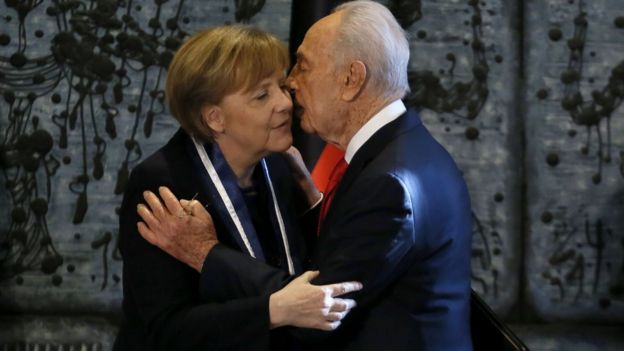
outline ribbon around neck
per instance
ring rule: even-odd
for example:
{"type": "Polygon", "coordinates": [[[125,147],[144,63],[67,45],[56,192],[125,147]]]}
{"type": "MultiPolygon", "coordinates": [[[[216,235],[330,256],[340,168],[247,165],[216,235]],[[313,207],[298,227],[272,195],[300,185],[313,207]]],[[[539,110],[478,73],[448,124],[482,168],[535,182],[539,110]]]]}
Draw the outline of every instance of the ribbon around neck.
{"type": "MultiPolygon", "coordinates": [[[[250,256],[265,262],[264,254],[254,227],[243,196],[237,183],[235,175],[227,163],[218,145],[210,143],[203,145],[195,138],[191,137],[192,145],[188,146],[193,162],[198,169],[205,170],[200,176],[204,188],[208,194],[213,207],[218,213],[220,217],[241,248],[246,250],[250,256]]],[[[295,271],[285,226],[265,159],[261,159],[259,163],[262,168],[264,179],[271,194],[274,213],[280,232],[289,272],[292,276],[295,271]]]]}

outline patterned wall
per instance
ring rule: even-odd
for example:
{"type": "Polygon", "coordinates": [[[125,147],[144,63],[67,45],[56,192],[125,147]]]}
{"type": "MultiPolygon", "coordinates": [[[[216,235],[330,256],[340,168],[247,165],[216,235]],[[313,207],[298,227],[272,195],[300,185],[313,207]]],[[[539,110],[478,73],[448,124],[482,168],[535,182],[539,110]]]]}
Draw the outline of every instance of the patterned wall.
{"type": "Polygon", "coordinates": [[[624,322],[624,105],[624,4],[620,1],[594,1],[544,2],[537,1],[528,3],[526,22],[531,29],[526,38],[526,132],[527,221],[526,290],[528,301],[545,320],[567,319],[607,322],[624,322]]]}
{"type": "MultiPolygon", "coordinates": [[[[473,286],[498,313],[518,323],[587,321],[621,328],[624,318],[624,106],[624,3],[620,0],[477,1],[473,0],[413,1],[381,1],[390,7],[409,34],[412,51],[409,102],[422,107],[425,123],[456,158],[469,185],[473,204],[473,286]]],[[[0,345],[83,345],[81,349],[110,350],[121,301],[121,262],[117,247],[117,213],[125,181],[132,166],[165,142],[177,126],[165,111],[163,91],[165,68],[185,35],[205,26],[239,22],[254,24],[288,41],[291,0],[140,1],[136,0],[7,0],[0,4],[0,261],[0,333],[0,345]]],[[[557,350],[557,342],[545,345],[542,349],[557,350]]]]}
{"type": "Polygon", "coordinates": [[[117,212],[129,170],[141,159],[163,144],[176,128],[175,121],[166,114],[164,102],[164,76],[174,51],[188,34],[209,24],[250,22],[288,39],[290,1],[275,1],[267,5],[262,1],[224,1],[202,2],[202,7],[187,1],[99,1],[7,1],[0,11],[5,14],[1,33],[2,57],[0,63],[2,100],[3,209],[7,215],[0,218],[3,234],[1,251],[3,287],[0,301],[11,308],[32,309],[44,311],[87,310],[107,311],[120,307],[121,260],[117,248],[117,212]]]}
{"type": "Polygon", "coordinates": [[[517,11],[515,3],[505,2],[450,1],[423,3],[420,8],[421,18],[407,27],[411,36],[412,52],[410,75],[412,94],[409,101],[423,108],[424,122],[456,159],[469,185],[473,206],[473,287],[500,313],[506,313],[517,300],[519,293],[519,266],[522,258],[521,219],[516,214],[520,212],[522,174],[520,170],[521,162],[517,155],[522,151],[517,106],[513,87],[517,85],[518,51],[513,12],[517,11]]]}

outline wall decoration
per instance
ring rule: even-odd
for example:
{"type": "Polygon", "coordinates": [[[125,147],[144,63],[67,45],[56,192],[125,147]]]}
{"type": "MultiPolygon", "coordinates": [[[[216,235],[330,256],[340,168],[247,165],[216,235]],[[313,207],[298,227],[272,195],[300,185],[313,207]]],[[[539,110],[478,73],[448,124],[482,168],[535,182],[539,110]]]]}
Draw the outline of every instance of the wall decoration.
{"type": "Polygon", "coordinates": [[[120,303],[121,259],[117,246],[117,212],[131,168],[166,141],[178,126],[167,114],[163,87],[167,67],[175,51],[189,33],[207,26],[234,23],[249,23],[269,30],[287,39],[290,1],[275,1],[270,4],[256,0],[192,2],[182,0],[128,1],[108,0],[86,1],[14,1],[1,3],[0,50],[0,126],[2,130],[0,142],[2,210],[8,212],[0,220],[0,305],[38,310],[68,309],[63,305],[71,300],[69,309],[106,310],[120,303]],[[82,291],[97,291],[77,299],[71,297],[82,291]],[[50,305],[49,298],[60,303],[50,305]]]}
{"type": "MultiPolygon", "coordinates": [[[[619,326],[624,320],[624,173],[624,16],[620,0],[514,1],[488,0],[379,0],[389,7],[409,35],[411,53],[408,104],[419,106],[424,123],[457,161],[470,189],[473,209],[472,286],[498,314],[520,323],[555,322],[562,324],[579,321],[619,326]]],[[[0,319],[0,348],[30,347],[111,349],[121,304],[122,260],[117,246],[119,205],[129,173],[138,162],[164,144],[178,127],[168,114],[163,89],[167,66],[177,48],[189,34],[207,26],[237,23],[251,24],[272,32],[288,43],[292,0],[6,0],[0,3],[0,310],[12,316],[0,319]]],[[[537,335],[536,341],[547,340],[551,346],[559,342],[537,335]]]]}
{"type": "Polygon", "coordinates": [[[592,321],[599,323],[624,321],[624,258],[624,221],[624,181],[621,155],[624,150],[624,123],[622,101],[624,94],[624,30],[622,13],[613,10],[619,2],[606,0],[595,2],[577,0],[566,2],[549,1],[528,6],[528,23],[533,30],[528,33],[527,106],[527,199],[529,222],[526,260],[527,274],[527,302],[533,306],[540,317],[546,320],[563,320],[592,321]]]}

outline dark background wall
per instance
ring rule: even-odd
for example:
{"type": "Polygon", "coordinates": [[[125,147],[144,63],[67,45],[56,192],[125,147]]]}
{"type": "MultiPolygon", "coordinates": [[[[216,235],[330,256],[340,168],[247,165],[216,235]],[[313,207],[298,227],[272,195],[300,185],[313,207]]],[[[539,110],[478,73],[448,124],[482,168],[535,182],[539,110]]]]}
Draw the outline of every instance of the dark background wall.
{"type": "MultiPolygon", "coordinates": [[[[410,35],[411,49],[409,104],[420,106],[426,124],[457,160],[470,187],[474,211],[473,288],[536,350],[624,350],[624,106],[624,0],[475,1],[471,0],[421,1],[380,1],[390,7],[410,35]]],[[[5,0],[0,6],[0,294],[0,348],[51,344],[109,351],[115,334],[121,299],[121,262],[117,246],[117,212],[128,173],[136,163],[165,142],[177,126],[166,112],[163,90],[166,67],[177,47],[188,34],[206,26],[238,22],[254,24],[287,40],[297,36],[302,14],[290,10],[309,6],[321,8],[320,2],[292,0],[116,1],[5,0]]],[[[311,166],[320,145],[316,139],[299,136],[297,142],[311,166]]]]}

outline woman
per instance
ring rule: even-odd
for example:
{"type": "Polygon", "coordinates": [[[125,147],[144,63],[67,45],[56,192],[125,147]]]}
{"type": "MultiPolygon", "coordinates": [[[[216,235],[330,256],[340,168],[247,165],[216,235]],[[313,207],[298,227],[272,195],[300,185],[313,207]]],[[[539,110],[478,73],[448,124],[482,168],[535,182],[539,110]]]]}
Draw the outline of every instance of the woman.
{"type": "MultiPolygon", "coordinates": [[[[182,127],[165,146],[136,166],[131,175],[120,212],[120,247],[124,262],[123,281],[125,321],[115,345],[116,350],[147,350],[288,349],[292,346],[283,330],[269,330],[280,325],[293,324],[292,320],[277,317],[301,312],[274,301],[292,292],[319,306],[319,317],[324,307],[313,286],[297,279],[276,294],[232,300],[218,294],[218,277],[210,277],[212,284],[208,286],[199,274],[201,263],[193,270],[144,240],[136,230],[144,196],[155,196],[160,186],[166,186],[179,198],[194,198],[206,206],[216,225],[219,242],[293,274],[301,273],[302,262],[306,257],[304,238],[296,221],[318,194],[312,192],[309,199],[303,196],[291,174],[290,164],[282,152],[288,150],[292,143],[291,126],[292,101],[284,85],[285,73],[289,63],[286,47],[274,36],[248,27],[227,26],[210,29],[193,35],[180,47],[169,68],[166,91],[171,113],[182,127]],[[198,295],[201,280],[203,301],[198,295]]],[[[332,317],[336,322],[345,316],[339,313],[332,317]]],[[[178,215],[182,220],[186,213],[182,210],[178,215]]],[[[307,184],[312,181],[307,177],[302,183],[307,184]]]]}

